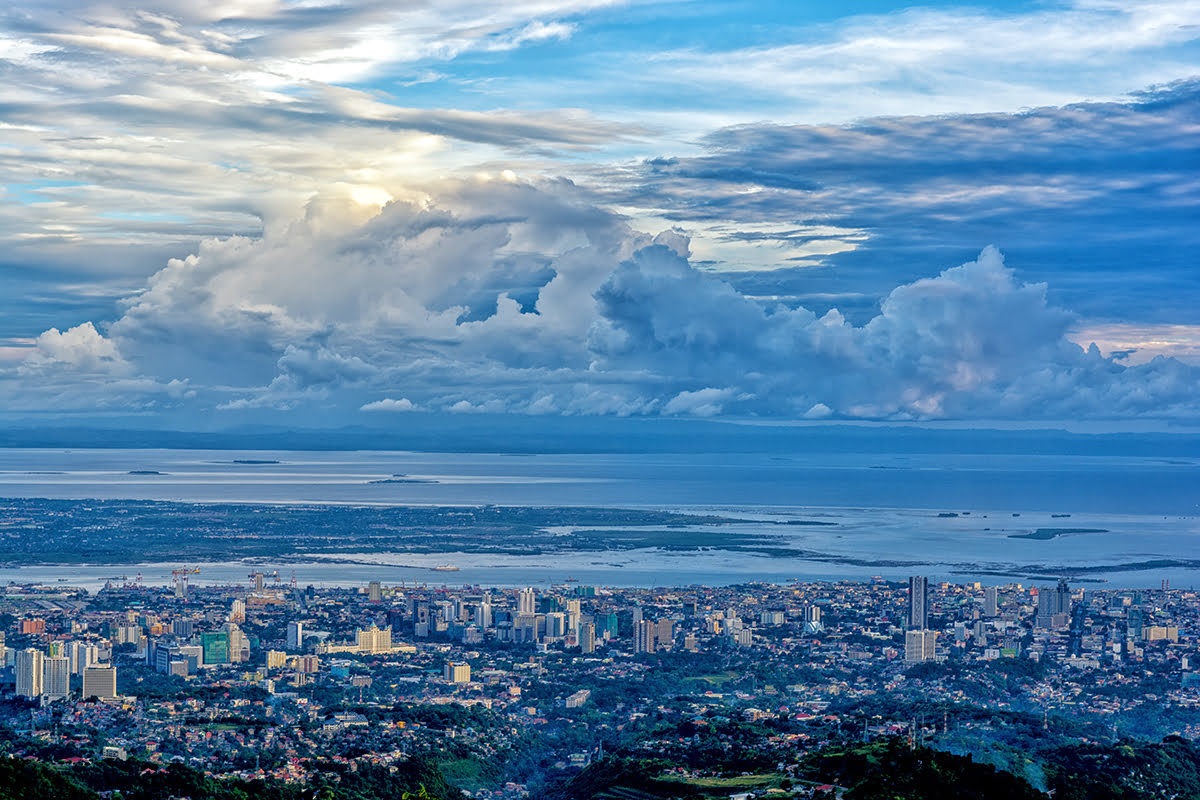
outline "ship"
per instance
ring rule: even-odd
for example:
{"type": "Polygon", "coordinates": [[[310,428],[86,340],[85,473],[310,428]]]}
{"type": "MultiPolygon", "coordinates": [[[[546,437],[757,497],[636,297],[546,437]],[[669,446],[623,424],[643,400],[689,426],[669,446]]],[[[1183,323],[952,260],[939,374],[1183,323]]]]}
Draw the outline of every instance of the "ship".
{"type": "Polygon", "coordinates": [[[449,564],[443,565],[438,565],[431,568],[435,571],[446,572],[452,572],[461,570],[459,567],[449,564]]]}

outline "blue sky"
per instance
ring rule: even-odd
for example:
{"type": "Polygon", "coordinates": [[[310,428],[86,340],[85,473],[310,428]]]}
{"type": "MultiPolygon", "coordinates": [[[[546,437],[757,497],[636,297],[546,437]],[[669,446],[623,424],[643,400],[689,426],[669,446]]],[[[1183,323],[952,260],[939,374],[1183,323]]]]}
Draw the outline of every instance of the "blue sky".
{"type": "Polygon", "coordinates": [[[0,10],[0,173],[0,412],[11,418],[83,420],[129,414],[176,424],[351,424],[409,412],[736,417],[823,420],[1195,422],[1200,407],[1200,147],[1200,7],[1188,0],[905,5],[541,0],[509,6],[465,0],[419,3],[225,0],[204,6],[172,0],[118,8],[77,0],[55,0],[0,10]]]}

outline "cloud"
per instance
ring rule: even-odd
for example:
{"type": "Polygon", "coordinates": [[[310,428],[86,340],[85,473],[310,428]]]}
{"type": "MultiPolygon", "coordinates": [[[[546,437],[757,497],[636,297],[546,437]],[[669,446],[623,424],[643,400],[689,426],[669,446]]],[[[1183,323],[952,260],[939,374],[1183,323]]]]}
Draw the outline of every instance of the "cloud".
{"type": "Polygon", "coordinates": [[[120,375],[130,373],[130,366],[122,357],[115,343],[101,335],[89,320],[61,333],[56,327],[45,331],[36,339],[34,351],[25,359],[22,369],[28,373],[56,369],[67,369],[81,373],[120,375]]]}
{"type": "Polygon", "coordinates": [[[990,240],[1021,261],[1023,274],[1050,285],[1054,300],[1092,318],[1166,324],[1188,321],[1200,297],[1200,275],[1193,267],[1200,234],[1193,217],[1200,202],[1200,186],[1194,177],[1200,166],[1193,133],[1200,121],[1200,84],[1187,81],[1150,90],[1125,103],[1087,103],[1006,113],[868,119],[844,126],[756,124],[717,130],[703,139],[708,152],[698,156],[651,159],[618,175],[595,174],[604,198],[638,214],[662,219],[695,233],[693,249],[742,294],[810,298],[814,308],[834,308],[861,324],[879,312],[878,302],[895,286],[928,274],[929,264],[962,259],[990,240]],[[860,295],[854,308],[837,296],[860,295]]]}
{"type": "Polygon", "coordinates": [[[411,401],[406,398],[395,399],[389,398],[385,398],[380,400],[367,403],[363,405],[358,409],[361,411],[374,412],[405,412],[414,410],[416,407],[411,401]]]}
{"type": "Polygon", "coordinates": [[[969,262],[891,288],[873,317],[858,325],[842,314],[747,296],[728,281],[691,263],[689,241],[676,230],[655,237],[639,232],[569,182],[450,181],[431,188],[426,204],[397,202],[369,211],[316,201],[302,218],[256,241],[237,237],[206,241],[195,254],[169,263],[125,303],[125,312],[102,335],[91,325],[43,334],[33,355],[20,368],[24,397],[40,389],[61,393],[63,376],[87,371],[115,403],[124,384],[135,407],[173,381],[188,392],[170,399],[195,409],[272,410],[331,425],[360,411],[420,409],[458,413],[730,415],[791,418],[916,419],[1020,419],[1184,417],[1200,413],[1200,369],[1162,356],[1134,366],[1073,343],[1080,318],[1050,301],[1046,284],[1023,281],[993,246],[969,262]],[[392,399],[396,386],[406,386],[404,398],[392,399]]]}
{"type": "Polygon", "coordinates": [[[695,391],[684,391],[669,400],[663,409],[663,413],[667,415],[685,414],[702,417],[708,417],[720,414],[726,401],[730,399],[733,392],[729,389],[708,388],[695,391]]]}

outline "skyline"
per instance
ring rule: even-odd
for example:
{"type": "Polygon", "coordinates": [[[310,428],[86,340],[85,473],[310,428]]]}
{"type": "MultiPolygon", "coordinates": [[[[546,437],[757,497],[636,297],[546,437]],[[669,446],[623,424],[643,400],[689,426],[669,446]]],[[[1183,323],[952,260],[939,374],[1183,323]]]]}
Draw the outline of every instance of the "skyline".
{"type": "Polygon", "coordinates": [[[0,276],[0,409],[8,420],[82,424],[125,416],[168,427],[380,425],[407,412],[753,418],[788,420],[991,423],[1194,424],[1200,413],[1200,276],[1196,274],[1200,11],[1191,3],[858,4],[846,15],[771,3],[617,3],[550,0],[506,10],[469,2],[395,8],[375,3],[227,2],[202,11],[170,1],[128,12],[74,1],[6,9],[0,20],[6,82],[0,276]]]}

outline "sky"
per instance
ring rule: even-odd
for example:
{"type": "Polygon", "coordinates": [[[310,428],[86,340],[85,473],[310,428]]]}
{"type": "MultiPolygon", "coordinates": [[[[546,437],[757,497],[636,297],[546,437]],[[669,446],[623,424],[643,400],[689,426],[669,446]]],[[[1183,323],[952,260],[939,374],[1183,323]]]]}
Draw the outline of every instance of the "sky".
{"type": "Polygon", "coordinates": [[[80,0],[14,1],[0,11],[0,417],[55,424],[121,417],[167,426],[384,424],[417,413],[983,423],[1197,424],[1200,403],[1200,1],[1178,0],[955,4],[542,0],[519,3],[244,0],[105,5],[80,0]]]}

